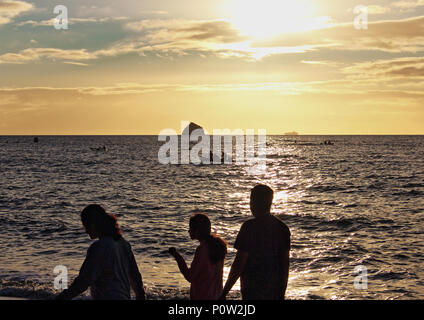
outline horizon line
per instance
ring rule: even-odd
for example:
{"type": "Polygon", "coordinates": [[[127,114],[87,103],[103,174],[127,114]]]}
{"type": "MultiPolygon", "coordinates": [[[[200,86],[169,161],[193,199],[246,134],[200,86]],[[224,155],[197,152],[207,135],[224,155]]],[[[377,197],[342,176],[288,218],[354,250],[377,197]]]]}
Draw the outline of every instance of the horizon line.
{"type": "MultiPolygon", "coordinates": [[[[296,135],[276,134],[266,134],[266,136],[284,136],[288,137],[311,136],[424,136],[424,133],[410,134],[386,133],[367,133],[363,134],[353,133],[355,134],[350,133],[342,134],[338,133],[332,134],[327,133],[325,134],[300,134],[296,135]]],[[[19,136],[23,137],[46,136],[159,136],[159,134],[0,134],[0,137],[19,137],[19,136]]],[[[172,136],[172,134],[168,134],[165,136],[172,136]]],[[[177,134],[177,136],[181,136],[181,134],[177,134]]],[[[213,137],[213,134],[209,135],[213,137]]]]}

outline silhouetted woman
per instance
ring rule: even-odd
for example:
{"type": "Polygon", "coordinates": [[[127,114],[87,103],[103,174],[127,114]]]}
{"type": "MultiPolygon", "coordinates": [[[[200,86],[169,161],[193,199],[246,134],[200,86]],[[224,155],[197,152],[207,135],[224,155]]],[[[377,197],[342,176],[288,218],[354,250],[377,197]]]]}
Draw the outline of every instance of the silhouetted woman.
{"type": "Polygon", "coordinates": [[[130,286],[134,291],[137,299],[145,299],[145,294],[141,275],[134,257],[130,244],[122,237],[122,233],[115,216],[107,213],[100,205],[88,205],[81,213],[81,221],[91,239],[99,239],[89,246],[86,258],[81,268],[78,276],[73,282],[70,287],[57,296],[56,299],[71,299],[82,293],[90,286],[92,298],[96,300],[124,300],[131,299],[130,290],[130,286]]]}
{"type": "Polygon", "coordinates": [[[223,287],[223,282],[222,282],[224,261],[227,250],[227,245],[225,241],[216,235],[211,234],[211,223],[208,217],[202,213],[197,213],[190,218],[189,227],[189,232],[191,239],[199,240],[200,244],[197,248],[192,262],[189,269],[184,259],[180,253],[174,248],[170,248],[169,252],[175,259],[181,272],[187,281],[191,282],[190,291],[190,300],[216,300],[220,297],[223,287]]]}

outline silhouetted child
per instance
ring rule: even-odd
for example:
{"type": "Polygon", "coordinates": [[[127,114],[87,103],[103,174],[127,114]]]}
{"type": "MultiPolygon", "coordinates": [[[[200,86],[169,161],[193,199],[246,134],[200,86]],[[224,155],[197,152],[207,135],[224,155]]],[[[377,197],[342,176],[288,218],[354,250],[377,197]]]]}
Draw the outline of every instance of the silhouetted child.
{"type": "Polygon", "coordinates": [[[115,216],[107,213],[100,205],[88,205],[81,213],[81,219],[87,233],[91,239],[100,239],[91,244],[88,250],[86,258],[81,268],[78,276],[73,282],[70,287],[57,296],[56,299],[71,299],[82,293],[90,286],[92,298],[96,300],[124,300],[131,299],[130,290],[130,286],[134,291],[138,300],[145,300],[145,294],[142,279],[130,245],[122,236],[122,233],[115,216]]]}
{"type": "Polygon", "coordinates": [[[174,248],[170,248],[169,252],[175,259],[181,272],[187,281],[191,282],[190,291],[190,300],[217,300],[221,295],[223,287],[223,269],[225,256],[227,252],[227,245],[225,241],[216,235],[211,234],[211,223],[209,219],[205,214],[197,213],[190,218],[189,227],[189,232],[191,239],[197,239],[200,243],[195,252],[194,258],[189,269],[181,254],[174,248]]]}

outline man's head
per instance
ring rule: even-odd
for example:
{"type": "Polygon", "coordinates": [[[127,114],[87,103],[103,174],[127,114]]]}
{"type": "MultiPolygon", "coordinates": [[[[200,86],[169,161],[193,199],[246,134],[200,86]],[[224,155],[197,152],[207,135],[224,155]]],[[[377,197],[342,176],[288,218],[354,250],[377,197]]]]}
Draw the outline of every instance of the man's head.
{"type": "Polygon", "coordinates": [[[251,190],[250,207],[252,214],[256,217],[265,215],[270,214],[270,209],[272,204],[273,196],[273,190],[267,186],[262,184],[258,184],[251,190]]]}

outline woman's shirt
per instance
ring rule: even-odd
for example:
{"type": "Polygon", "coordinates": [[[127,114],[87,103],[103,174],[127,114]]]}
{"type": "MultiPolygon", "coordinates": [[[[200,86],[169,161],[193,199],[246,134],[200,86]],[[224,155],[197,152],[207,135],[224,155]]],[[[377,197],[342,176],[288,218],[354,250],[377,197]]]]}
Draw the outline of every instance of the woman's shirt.
{"type": "Polygon", "coordinates": [[[78,276],[68,290],[68,294],[74,296],[85,291],[89,286],[92,298],[96,300],[126,300],[131,299],[130,288],[132,287],[137,295],[144,295],[142,278],[135,260],[130,244],[123,238],[116,240],[110,237],[104,237],[94,242],[89,248],[86,258],[81,268],[78,276]]]}
{"type": "Polygon", "coordinates": [[[224,261],[222,260],[214,264],[210,261],[207,244],[201,243],[197,248],[190,269],[189,268],[191,285],[190,290],[190,300],[217,300],[221,295],[223,288],[223,283],[222,279],[223,275],[223,269],[224,261]]]}

